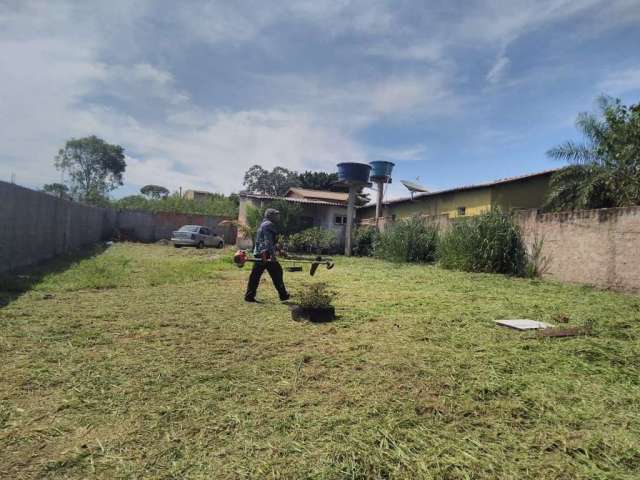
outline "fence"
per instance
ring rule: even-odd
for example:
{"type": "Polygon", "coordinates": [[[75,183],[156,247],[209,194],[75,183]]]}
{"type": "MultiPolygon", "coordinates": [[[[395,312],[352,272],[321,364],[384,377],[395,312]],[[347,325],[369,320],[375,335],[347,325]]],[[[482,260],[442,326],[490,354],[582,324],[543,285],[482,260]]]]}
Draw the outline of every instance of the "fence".
{"type": "Polygon", "coordinates": [[[237,231],[233,217],[170,213],[154,213],[139,211],[122,210],[117,212],[117,228],[130,240],[146,242],[155,242],[162,239],[167,239],[171,237],[171,233],[184,225],[200,225],[208,227],[223,237],[226,244],[235,244],[237,231]]]}
{"type": "Polygon", "coordinates": [[[93,207],[56,198],[50,195],[0,181],[0,272],[34,264],[89,244],[95,243],[109,236],[115,227],[116,213],[112,210],[93,207]]]}
{"type": "Polygon", "coordinates": [[[535,211],[522,211],[517,213],[515,217],[522,230],[525,241],[530,248],[535,240],[542,241],[542,255],[548,260],[548,266],[545,276],[563,281],[592,284],[597,286],[636,291],[640,291],[640,207],[629,207],[612,209],[588,210],[569,212],[540,214],[535,211]]]}
{"type": "Polygon", "coordinates": [[[225,243],[235,244],[236,236],[235,218],[215,216],[131,211],[118,211],[94,207],[60,199],[48,194],[0,181],[0,272],[31,265],[97,242],[111,238],[118,229],[129,240],[152,242],[170,238],[171,232],[186,224],[195,224],[209,227],[224,237],[225,243]]]}

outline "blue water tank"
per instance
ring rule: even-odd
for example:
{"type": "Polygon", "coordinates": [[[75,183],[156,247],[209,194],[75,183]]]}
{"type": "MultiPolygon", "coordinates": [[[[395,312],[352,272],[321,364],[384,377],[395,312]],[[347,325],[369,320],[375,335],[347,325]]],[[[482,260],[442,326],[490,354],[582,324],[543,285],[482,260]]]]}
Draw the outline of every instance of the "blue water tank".
{"type": "Polygon", "coordinates": [[[387,181],[391,179],[391,175],[394,165],[394,163],[386,161],[374,161],[369,164],[372,168],[371,175],[370,175],[372,180],[381,179],[379,180],[387,181]]]}
{"type": "Polygon", "coordinates": [[[347,183],[368,183],[371,166],[367,164],[347,162],[337,164],[339,181],[347,183]]]}

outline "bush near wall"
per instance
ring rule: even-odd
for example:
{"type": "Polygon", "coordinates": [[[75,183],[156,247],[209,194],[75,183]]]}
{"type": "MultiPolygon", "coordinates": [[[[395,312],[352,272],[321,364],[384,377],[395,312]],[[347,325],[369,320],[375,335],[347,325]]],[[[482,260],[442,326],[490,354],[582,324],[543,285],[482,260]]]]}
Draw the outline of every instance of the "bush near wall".
{"type": "Polygon", "coordinates": [[[435,261],[436,257],[438,241],[438,228],[432,224],[419,217],[413,217],[408,219],[402,220],[379,233],[374,250],[374,256],[387,260],[397,262],[407,262],[426,263],[435,261]]]}
{"type": "Polygon", "coordinates": [[[373,256],[376,243],[378,239],[378,230],[372,226],[358,226],[355,231],[352,244],[352,253],[356,256],[373,256]]]}
{"type": "Polygon", "coordinates": [[[183,198],[178,195],[173,195],[163,198],[149,198],[139,195],[132,195],[111,202],[112,207],[119,210],[134,210],[147,211],[153,213],[176,213],[202,215],[223,216],[238,217],[238,206],[237,201],[233,198],[222,195],[218,195],[208,198],[195,200],[183,198]]]}
{"type": "Polygon", "coordinates": [[[473,272],[498,273],[520,276],[527,274],[527,254],[520,230],[511,217],[498,209],[496,209],[478,216],[454,221],[447,232],[440,239],[438,250],[438,258],[440,266],[446,269],[452,269],[473,272]]]}
{"type": "Polygon", "coordinates": [[[291,251],[320,254],[334,251],[337,245],[337,236],[335,231],[320,227],[313,227],[291,235],[287,238],[287,246],[291,251]]]}

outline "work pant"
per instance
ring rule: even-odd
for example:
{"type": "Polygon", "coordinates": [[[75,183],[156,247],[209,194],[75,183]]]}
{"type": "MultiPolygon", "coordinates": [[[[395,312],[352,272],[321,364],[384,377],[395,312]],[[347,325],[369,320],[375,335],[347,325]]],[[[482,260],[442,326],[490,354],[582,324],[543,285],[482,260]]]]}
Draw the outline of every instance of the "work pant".
{"type": "Polygon", "coordinates": [[[253,267],[250,275],[245,298],[251,299],[255,299],[256,294],[262,274],[266,269],[269,274],[281,300],[287,299],[288,295],[283,279],[283,270],[281,266],[278,262],[270,261],[258,262],[253,263],[253,267]]]}

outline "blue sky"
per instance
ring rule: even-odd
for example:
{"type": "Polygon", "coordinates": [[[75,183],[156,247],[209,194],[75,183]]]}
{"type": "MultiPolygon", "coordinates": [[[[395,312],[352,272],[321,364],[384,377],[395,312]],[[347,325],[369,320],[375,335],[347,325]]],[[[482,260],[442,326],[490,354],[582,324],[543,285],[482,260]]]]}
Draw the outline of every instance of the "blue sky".
{"type": "MultiPolygon", "coordinates": [[[[124,186],[113,194],[119,196],[136,192],[142,184],[154,183],[173,188],[197,188],[227,193],[240,190],[244,171],[253,164],[333,171],[337,162],[384,159],[396,162],[395,179],[419,179],[431,189],[440,189],[559,167],[545,156],[546,149],[577,134],[572,124],[578,112],[593,109],[595,97],[604,92],[632,103],[640,101],[640,0],[346,1],[136,1],[38,2],[0,0],[0,179],[9,180],[14,173],[18,183],[33,187],[61,179],[53,167],[53,156],[68,138],[94,134],[125,147],[129,159],[124,186]]],[[[397,181],[388,190],[388,199],[406,194],[397,181]]]]}

